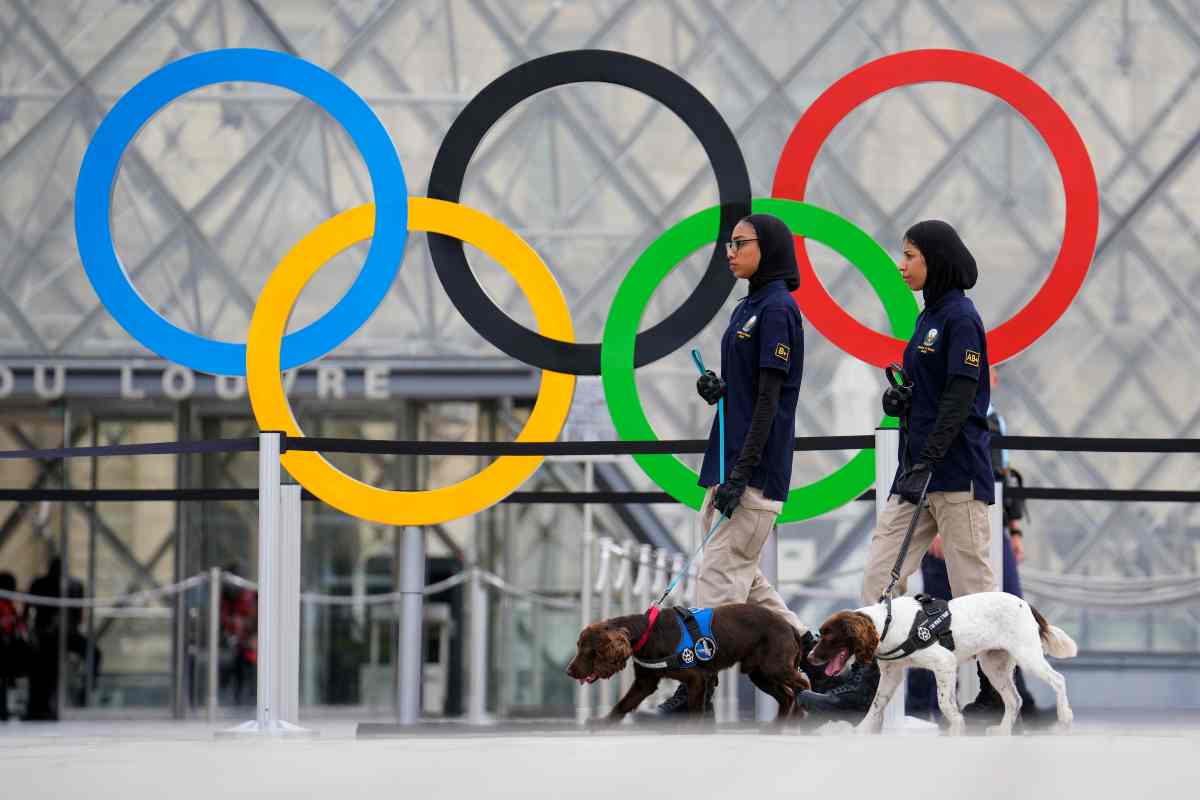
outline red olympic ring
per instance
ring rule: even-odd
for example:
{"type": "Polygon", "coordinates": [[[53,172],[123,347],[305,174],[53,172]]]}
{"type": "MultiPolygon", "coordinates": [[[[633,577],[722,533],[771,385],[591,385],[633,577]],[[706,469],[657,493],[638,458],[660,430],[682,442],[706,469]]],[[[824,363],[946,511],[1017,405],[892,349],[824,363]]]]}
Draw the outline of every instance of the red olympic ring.
{"type": "MultiPolygon", "coordinates": [[[[960,51],[931,49],[905,52],[880,58],[845,75],[819,96],[798,121],[784,147],[775,174],[772,193],[775,197],[803,200],[810,171],[818,153],[830,133],[843,118],[863,102],[889,89],[924,82],[946,82],[979,88],[1009,103],[1030,122],[1044,139],[1060,170],[1065,194],[1066,218],[1062,245],[1047,280],[1025,307],[986,335],[990,364],[997,364],[1018,354],[1039,338],[1063,315],[1080,289],[1089,268],[1096,243],[1099,219],[1099,195],[1094,169],[1082,138],[1067,114],[1043,88],[1014,68],[979,54],[960,51]]],[[[870,329],[853,318],[838,305],[818,279],[801,237],[797,237],[797,258],[801,275],[801,288],[793,294],[805,317],[836,346],[861,360],[880,367],[901,359],[905,342],[870,329]]]]}

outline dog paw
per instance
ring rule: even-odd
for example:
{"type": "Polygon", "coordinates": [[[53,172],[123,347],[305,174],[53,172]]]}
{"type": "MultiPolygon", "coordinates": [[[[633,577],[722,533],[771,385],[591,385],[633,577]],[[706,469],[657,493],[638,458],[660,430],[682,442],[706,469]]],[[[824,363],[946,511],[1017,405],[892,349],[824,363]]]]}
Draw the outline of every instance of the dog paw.
{"type": "Polygon", "coordinates": [[[997,724],[986,728],[986,735],[991,736],[1010,736],[1012,732],[1012,725],[997,724]]]}
{"type": "Polygon", "coordinates": [[[965,735],[966,729],[965,723],[960,719],[960,720],[951,723],[946,730],[948,736],[961,736],[965,735]]]}
{"type": "Polygon", "coordinates": [[[841,736],[851,734],[857,732],[852,723],[844,720],[831,720],[821,725],[816,731],[817,736],[841,736]]]}

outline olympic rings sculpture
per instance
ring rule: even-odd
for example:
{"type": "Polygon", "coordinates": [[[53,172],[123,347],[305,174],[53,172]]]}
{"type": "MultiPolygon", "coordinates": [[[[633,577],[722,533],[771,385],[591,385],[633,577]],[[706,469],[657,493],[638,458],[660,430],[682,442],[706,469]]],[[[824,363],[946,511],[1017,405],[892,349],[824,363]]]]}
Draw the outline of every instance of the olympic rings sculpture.
{"type": "MultiPolygon", "coordinates": [[[[283,389],[280,372],[320,358],[352,335],[381,303],[399,270],[409,229],[427,231],[431,259],[448,296],[474,329],[503,352],[543,371],[533,411],[516,441],[549,442],[558,438],[570,408],[576,375],[600,375],[614,426],[623,439],[655,439],[637,394],[633,371],[676,350],[708,324],[734,289],[721,246],[738,220],[753,210],[779,215],[796,234],[802,284],[793,297],[814,327],[848,354],[875,366],[897,360],[916,323],[917,305],[885,250],[845,218],[803,202],[809,172],[823,143],[840,120],[865,100],[897,86],[941,81],[976,87],[1003,99],[1025,116],[1044,138],[1060,170],[1067,204],[1064,241],[1047,280],[1026,307],[987,335],[993,365],[1013,357],[1046,332],[1077,295],[1091,262],[1099,221],[1099,191],[1085,144],[1067,114],[1041,87],[1015,69],[977,53],[923,49],[883,57],[856,69],[834,83],[802,114],[782,151],[770,198],[753,198],[742,152],[728,125],[708,100],[682,77],[655,63],[619,51],[579,50],[553,54],[519,65],[488,85],[465,106],[446,134],[432,166],[428,198],[410,197],[400,159],[381,122],[363,99],[330,72],[292,55],[256,49],[223,49],[193,55],[159,68],[123,95],[100,124],[83,157],[75,194],[76,237],[83,266],[102,303],[129,334],[161,357],[207,373],[244,376],[259,427],[302,437],[283,389]],[[344,127],[366,161],[375,201],[340,213],[303,237],[274,269],[255,304],[246,345],[217,341],[180,329],[153,309],[135,289],[113,246],[109,204],[123,152],[138,132],[163,106],[189,91],[223,81],[257,82],[288,88],[316,103],[344,127]],[[519,102],[548,88],[582,82],[604,82],[636,90],[663,103],[696,135],[714,167],[720,203],[670,227],[634,262],[614,297],[600,343],[576,343],[569,310],[553,274],[534,250],[503,223],[458,203],[470,158],[492,125],[519,102]],[[804,247],[808,237],[825,243],[862,271],[884,306],[893,336],[872,331],[841,309],[818,280],[804,247]],[[361,272],[341,299],[316,322],[285,336],[288,317],[304,285],[337,253],[368,238],[372,241],[361,272]],[[537,330],[529,330],[506,315],[482,290],[466,258],[462,242],[474,244],[505,267],[531,302],[537,330]],[[663,321],[639,333],[643,310],[656,288],[684,257],[711,241],[709,267],[691,295],[663,321]]],[[[541,456],[502,456],[468,480],[429,491],[390,491],[367,485],[341,472],[318,453],[292,450],[280,458],[295,479],[328,504],[356,517],[396,525],[435,524],[469,515],[504,499],[540,467],[541,456]]],[[[828,477],[790,491],[780,522],[809,518],[843,505],[873,481],[872,454],[864,450],[828,477]]],[[[673,455],[639,455],[635,459],[650,478],[678,501],[697,509],[703,497],[694,473],[673,455]]]]}

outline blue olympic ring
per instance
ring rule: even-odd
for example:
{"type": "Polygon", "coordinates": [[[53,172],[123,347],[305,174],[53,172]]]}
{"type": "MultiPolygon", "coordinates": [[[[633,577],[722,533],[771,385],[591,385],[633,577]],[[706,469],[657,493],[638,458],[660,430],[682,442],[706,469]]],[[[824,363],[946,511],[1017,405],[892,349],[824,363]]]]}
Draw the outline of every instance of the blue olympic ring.
{"type": "Polygon", "coordinates": [[[178,328],[149,306],[134,287],[115,250],[110,224],[111,196],[124,150],[142,128],[163,106],[186,93],[205,86],[226,81],[248,81],[288,88],[320,106],[347,131],[366,163],[373,189],[377,217],[368,255],[358,276],[338,303],[315,322],[283,338],[281,366],[286,370],[319,358],[358,331],[385,298],[400,267],[408,232],[407,217],[408,191],[402,165],[389,134],[368,104],[336,76],[310,62],[279,52],[255,49],[225,49],[196,54],[169,64],[147,76],[120,98],[99,126],[83,157],[76,189],[74,210],[77,242],[83,266],[104,306],[130,335],[162,357],[202,372],[233,376],[246,375],[246,345],[213,340],[178,328]]]}

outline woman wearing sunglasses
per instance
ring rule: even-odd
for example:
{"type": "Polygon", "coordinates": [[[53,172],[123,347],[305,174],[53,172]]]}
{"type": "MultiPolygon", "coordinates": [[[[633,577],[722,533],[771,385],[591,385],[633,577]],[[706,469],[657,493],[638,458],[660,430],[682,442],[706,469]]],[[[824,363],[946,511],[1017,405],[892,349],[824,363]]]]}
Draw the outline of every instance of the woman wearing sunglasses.
{"type": "MultiPolygon", "coordinates": [[[[708,489],[701,510],[702,531],[710,531],[718,513],[729,518],[707,544],[697,581],[696,599],[700,608],[747,602],[767,607],[785,616],[801,634],[806,653],[814,643],[812,635],[759,570],[759,557],[787,496],[791,478],[795,412],[802,374],[804,349],[802,318],[790,293],[800,286],[792,233],[784,222],[771,215],[753,214],[737,223],[726,246],[729,268],[736,278],[747,281],[749,293],[737,304],[721,342],[721,377],[710,370],[697,380],[697,393],[712,406],[724,397],[726,420],[724,442],[714,419],[698,483],[708,489]],[[722,447],[728,474],[720,475],[722,447]]],[[[659,708],[661,713],[687,712],[686,690],[683,686],[659,708]]],[[[715,678],[705,691],[711,700],[715,678]]]]}

